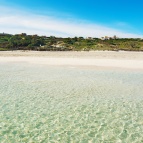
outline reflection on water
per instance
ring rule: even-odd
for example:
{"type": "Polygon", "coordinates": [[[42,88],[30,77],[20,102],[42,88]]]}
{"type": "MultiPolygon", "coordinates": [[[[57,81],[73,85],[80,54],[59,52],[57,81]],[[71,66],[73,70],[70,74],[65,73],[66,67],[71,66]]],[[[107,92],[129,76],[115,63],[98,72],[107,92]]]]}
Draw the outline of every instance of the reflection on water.
{"type": "Polygon", "coordinates": [[[24,63],[2,64],[1,62],[0,67],[0,142],[5,143],[49,143],[47,142],[55,143],[57,142],[66,143],[70,142],[75,143],[86,143],[90,142],[96,143],[100,142],[118,143],[122,142],[127,143],[139,143],[143,142],[143,73],[139,72],[111,71],[105,71],[93,69],[83,69],[63,67],[52,67],[48,66],[32,65],[24,63]]]}

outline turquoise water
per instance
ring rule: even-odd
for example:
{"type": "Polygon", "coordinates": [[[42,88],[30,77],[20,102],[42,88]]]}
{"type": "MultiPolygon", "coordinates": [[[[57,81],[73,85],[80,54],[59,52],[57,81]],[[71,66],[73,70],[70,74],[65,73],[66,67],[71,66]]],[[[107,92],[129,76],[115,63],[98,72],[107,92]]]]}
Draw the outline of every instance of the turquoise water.
{"type": "Polygon", "coordinates": [[[0,63],[0,143],[139,143],[143,142],[143,72],[127,71],[102,70],[65,67],[54,67],[43,65],[34,65],[26,63],[0,63]]]}

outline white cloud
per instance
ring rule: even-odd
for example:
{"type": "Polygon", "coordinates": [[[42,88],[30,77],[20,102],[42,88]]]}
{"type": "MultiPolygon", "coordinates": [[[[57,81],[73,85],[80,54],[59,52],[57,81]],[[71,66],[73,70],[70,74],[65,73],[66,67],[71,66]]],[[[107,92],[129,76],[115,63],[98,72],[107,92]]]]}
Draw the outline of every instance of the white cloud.
{"type": "Polygon", "coordinates": [[[130,25],[125,22],[117,22],[116,25],[118,26],[122,26],[125,27],[130,25]]]}
{"type": "Polygon", "coordinates": [[[26,32],[24,33],[31,34],[47,35],[48,36],[53,35],[62,37],[66,37],[70,36],[72,37],[76,36],[91,37],[101,37],[106,35],[109,36],[117,35],[119,37],[142,37],[141,35],[123,32],[122,31],[110,28],[93,23],[81,20],[75,19],[60,19],[56,17],[52,16],[46,16],[36,15],[29,13],[21,11],[3,7],[0,7],[1,11],[0,16],[0,32],[13,33],[11,34],[26,32]]]}

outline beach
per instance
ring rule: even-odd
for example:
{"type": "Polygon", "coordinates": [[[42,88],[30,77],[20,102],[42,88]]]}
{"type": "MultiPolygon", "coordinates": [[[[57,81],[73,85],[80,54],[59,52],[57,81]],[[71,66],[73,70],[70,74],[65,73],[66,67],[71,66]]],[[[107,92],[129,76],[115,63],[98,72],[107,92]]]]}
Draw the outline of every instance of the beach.
{"type": "Polygon", "coordinates": [[[79,66],[97,68],[117,68],[126,69],[139,70],[143,70],[143,53],[141,52],[128,52],[122,51],[118,52],[108,51],[103,51],[79,52],[47,52],[27,51],[9,51],[7,52],[0,52],[0,62],[27,62],[35,64],[55,65],[56,66],[79,66]]]}
{"type": "Polygon", "coordinates": [[[6,52],[0,52],[0,136],[0,142],[45,142],[43,143],[52,142],[65,143],[69,142],[74,143],[78,142],[79,143],[101,143],[105,142],[116,143],[138,143],[143,142],[142,134],[143,130],[143,53],[139,52],[126,52],[122,51],[118,52],[101,51],[89,52],[45,52],[23,51],[10,51],[6,52]]]}

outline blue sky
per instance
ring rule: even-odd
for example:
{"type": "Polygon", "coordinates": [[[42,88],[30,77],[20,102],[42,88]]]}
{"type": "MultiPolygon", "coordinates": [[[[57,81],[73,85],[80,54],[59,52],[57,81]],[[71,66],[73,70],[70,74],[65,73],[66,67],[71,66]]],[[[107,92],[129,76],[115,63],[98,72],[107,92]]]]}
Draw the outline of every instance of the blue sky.
{"type": "Polygon", "coordinates": [[[122,0],[118,1],[112,0],[104,0],[100,1],[94,0],[0,0],[0,32],[17,33],[25,32],[31,34],[48,35],[46,36],[52,35],[64,37],[84,36],[84,37],[93,36],[91,37],[111,36],[116,35],[120,37],[143,37],[143,17],[142,19],[143,12],[142,8],[143,2],[142,0],[122,0]]]}

